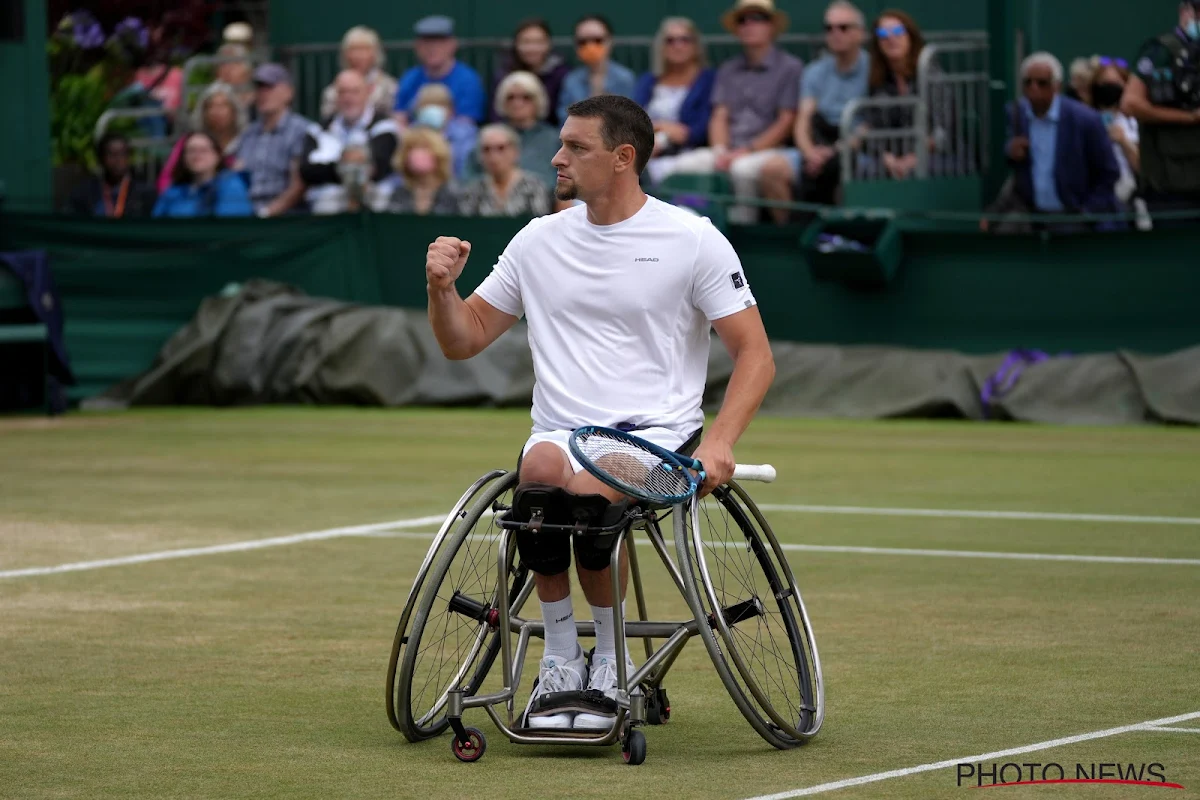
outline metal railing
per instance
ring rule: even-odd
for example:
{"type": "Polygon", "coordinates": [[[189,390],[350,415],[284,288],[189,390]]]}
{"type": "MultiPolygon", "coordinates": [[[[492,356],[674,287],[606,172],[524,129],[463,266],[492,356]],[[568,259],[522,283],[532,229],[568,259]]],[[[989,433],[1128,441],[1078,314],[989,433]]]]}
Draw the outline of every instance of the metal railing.
{"type": "Polygon", "coordinates": [[[928,45],[922,52],[918,65],[918,95],[925,99],[933,119],[935,135],[939,137],[939,173],[953,177],[985,174],[988,168],[990,109],[989,96],[991,81],[988,69],[989,49],[987,41],[977,42],[944,42],[928,45]]]}
{"type": "MultiPolygon", "coordinates": [[[[291,70],[296,87],[296,110],[312,119],[318,118],[321,92],[333,80],[340,68],[339,46],[336,42],[292,45],[277,48],[277,58],[291,70]]],[[[502,66],[511,46],[511,38],[460,38],[457,58],[480,73],[486,86],[490,86],[491,78],[502,66]]],[[[613,39],[612,59],[639,74],[649,70],[653,36],[620,36],[613,39]]],[[[807,63],[820,56],[825,40],[820,34],[784,34],[777,42],[780,48],[797,56],[807,63]]],[[[414,40],[383,42],[386,59],[386,71],[397,78],[416,63],[414,40]]],[[[709,65],[715,66],[741,53],[741,45],[733,35],[723,34],[704,37],[709,65]]],[[[939,43],[958,43],[986,47],[987,35],[985,31],[936,31],[927,33],[927,41],[939,43]]],[[[571,37],[555,37],[551,40],[555,51],[570,62],[574,44],[571,37]]]]}
{"type": "Polygon", "coordinates": [[[925,101],[920,97],[911,95],[902,97],[885,97],[859,98],[845,105],[840,123],[841,132],[837,148],[842,160],[842,181],[886,180],[892,177],[886,166],[886,155],[904,159],[915,156],[915,162],[907,176],[924,180],[930,174],[929,115],[925,101]],[[885,115],[893,122],[898,117],[903,120],[901,125],[872,125],[870,121],[880,119],[885,115]]]}

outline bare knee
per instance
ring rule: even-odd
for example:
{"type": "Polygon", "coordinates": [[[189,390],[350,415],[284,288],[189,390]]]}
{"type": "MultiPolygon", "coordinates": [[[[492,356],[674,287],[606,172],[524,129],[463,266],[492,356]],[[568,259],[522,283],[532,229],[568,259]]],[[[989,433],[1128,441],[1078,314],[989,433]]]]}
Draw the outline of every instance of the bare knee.
{"type": "Polygon", "coordinates": [[[558,446],[543,442],[533,446],[522,458],[519,473],[520,483],[531,482],[565,487],[572,478],[573,473],[566,455],[558,446]]]}
{"type": "Polygon", "coordinates": [[[764,187],[779,188],[785,188],[790,186],[794,178],[791,165],[786,157],[780,156],[774,156],[763,164],[759,177],[760,182],[764,187]]]}

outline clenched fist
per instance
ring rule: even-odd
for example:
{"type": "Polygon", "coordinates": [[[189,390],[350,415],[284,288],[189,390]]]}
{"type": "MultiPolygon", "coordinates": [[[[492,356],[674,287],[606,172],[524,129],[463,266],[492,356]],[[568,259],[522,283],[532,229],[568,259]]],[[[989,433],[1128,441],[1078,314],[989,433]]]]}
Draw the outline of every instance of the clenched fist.
{"type": "Polygon", "coordinates": [[[471,250],[471,243],[453,237],[440,237],[428,247],[426,270],[428,285],[435,290],[450,290],[464,269],[471,250]]]}

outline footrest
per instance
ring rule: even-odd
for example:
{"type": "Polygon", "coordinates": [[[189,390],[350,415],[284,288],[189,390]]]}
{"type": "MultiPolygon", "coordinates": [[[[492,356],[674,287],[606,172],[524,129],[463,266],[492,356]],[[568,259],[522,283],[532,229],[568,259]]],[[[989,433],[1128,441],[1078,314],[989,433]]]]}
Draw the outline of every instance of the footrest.
{"type": "Polygon", "coordinates": [[[528,716],[533,717],[544,715],[551,715],[569,711],[579,713],[616,714],[618,707],[616,701],[606,696],[600,690],[590,690],[547,693],[539,698],[530,709],[528,716]]]}

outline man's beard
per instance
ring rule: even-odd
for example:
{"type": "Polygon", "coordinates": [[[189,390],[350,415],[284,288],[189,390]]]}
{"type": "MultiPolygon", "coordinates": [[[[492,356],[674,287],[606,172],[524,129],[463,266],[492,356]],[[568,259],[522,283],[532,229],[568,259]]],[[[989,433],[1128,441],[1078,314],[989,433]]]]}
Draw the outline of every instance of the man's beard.
{"type": "Polygon", "coordinates": [[[556,187],[555,192],[555,197],[561,201],[575,201],[578,197],[578,192],[577,185],[573,182],[566,184],[568,185],[556,187]]]}

